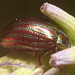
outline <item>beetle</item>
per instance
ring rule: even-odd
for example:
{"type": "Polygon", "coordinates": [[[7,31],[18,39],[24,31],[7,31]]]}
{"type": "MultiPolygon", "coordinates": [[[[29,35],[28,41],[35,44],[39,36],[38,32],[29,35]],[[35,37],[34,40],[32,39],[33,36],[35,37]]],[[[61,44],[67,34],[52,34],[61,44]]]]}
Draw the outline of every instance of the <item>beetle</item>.
{"type": "Polygon", "coordinates": [[[61,50],[66,48],[70,46],[70,40],[66,34],[54,27],[53,23],[51,22],[46,22],[49,21],[43,18],[35,17],[23,17],[25,18],[21,18],[17,19],[9,24],[7,26],[2,34],[1,39],[2,37],[0,44],[2,46],[6,48],[15,49],[19,49],[17,50],[21,49],[21,50],[23,49],[27,52],[33,55],[35,55],[35,54],[39,49],[39,51],[43,51],[43,53],[40,53],[38,56],[39,65],[43,65],[42,64],[40,60],[41,57],[46,53],[51,51],[52,50],[53,52],[57,50],[61,50]]]}

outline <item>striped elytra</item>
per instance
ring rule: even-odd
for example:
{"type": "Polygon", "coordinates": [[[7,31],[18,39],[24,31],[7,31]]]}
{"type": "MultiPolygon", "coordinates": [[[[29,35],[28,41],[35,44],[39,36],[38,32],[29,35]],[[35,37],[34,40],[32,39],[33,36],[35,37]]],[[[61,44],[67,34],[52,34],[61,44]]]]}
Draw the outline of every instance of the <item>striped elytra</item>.
{"type": "Polygon", "coordinates": [[[47,47],[47,49],[53,46],[55,45],[53,44],[55,44],[57,40],[56,41],[57,37],[57,30],[51,26],[50,26],[44,22],[39,19],[41,18],[29,17],[25,17],[27,18],[22,18],[15,21],[8,25],[8,27],[6,27],[6,29],[2,38],[1,45],[8,48],[20,48],[24,49],[28,48],[26,49],[41,50],[45,50],[47,47]]]}
{"type": "Polygon", "coordinates": [[[56,45],[61,43],[61,46],[63,43],[65,47],[67,44],[67,47],[70,43],[68,42],[70,42],[68,37],[62,32],[61,31],[59,35],[59,31],[55,28],[54,27],[53,25],[52,27],[53,24],[49,22],[49,24],[44,18],[42,19],[43,18],[33,17],[24,17],[26,18],[21,18],[14,21],[8,25],[7,26],[5,29],[4,33],[3,34],[1,37],[2,37],[1,41],[1,45],[7,48],[12,48],[25,49],[40,50],[44,50],[48,49],[47,50],[55,46],[56,45]],[[61,34],[62,39],[59,39],[59,37],[61,34]],[[66,38],[66,42],[64,38],[64,36],[66,38]]]}
{"type": "Polygon", "coordinates": [[[46,52],[47,51],[54,50],[58,49],[59,46],[62,50],[63,46],[64,48],[69,46],[70,44],[69,38],[65,35],[67,34],[65,34],[54,27],[52,22],[47,22],[47,20],[42,18],[34,17],[24,17],[26,18],[21,18],[14,21],[7,25],[7,26],[2,34],[1,39],[2,37],[0,45],[3,46],[3,47],[13,49],[11,48],[15,49],[14,48],[20,49],[24,49],[27,50],[31,52],[33,51],[35,52],[37,50],[42,50],[46,52]]]}

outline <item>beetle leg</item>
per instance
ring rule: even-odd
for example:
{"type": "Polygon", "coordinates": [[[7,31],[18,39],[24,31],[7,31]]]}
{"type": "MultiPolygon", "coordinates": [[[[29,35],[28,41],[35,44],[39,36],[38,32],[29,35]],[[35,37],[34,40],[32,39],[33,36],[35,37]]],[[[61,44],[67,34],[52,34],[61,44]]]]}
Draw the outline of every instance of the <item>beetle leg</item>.
{"type": "Polygon", "coordinates": [[[39,54],[38,58],[39,66],[41,66],[44,70],[44,67],[42,63],[41,62],[41,57],[48,52],[51,52],[48,50],[46,51],[45,49],[44,52],[40,54],[39,54]]]}
{"type": "Polygon", "coordinates": [[[41,66],[44,70],[44,67],[41,62],[41,58],[45,53],[46,52],[39,54],[38,58],[39,66],[41,66]]]}
{"type": "Polygon", "coordinates": [[[20,49],[15,49],[17,50],[13,49],[8,53],[12,54],[11,53],[15,54],[14,53],[22,51],[32,55],[35,56],[35,51],[34,50],[30,50],[20,49]]]}
{"type": "Polygon", "coordinates": [[[10,55],[12,53],[13,54],[17,52],[17,50],[13,49],[10,51],[9,52],[10,55]]]}
{"type": "Polygon", "coordinates": [[[63,67],[61,66],[57,66],[58,70],[59,68],[61,72],[63,71],[63,67]]]}
{"type": "Polygon", "coordinates": [[[34,56],[35,56],[35,51],[33,50],[26,49],[28,50],[23,49],[23,51],[34,56]]]}
{"type": "Polygon", "coordinates": [[[29,51],[33,56],[35,56],[35,52],[36,51],[33,50],[29,51]]]}

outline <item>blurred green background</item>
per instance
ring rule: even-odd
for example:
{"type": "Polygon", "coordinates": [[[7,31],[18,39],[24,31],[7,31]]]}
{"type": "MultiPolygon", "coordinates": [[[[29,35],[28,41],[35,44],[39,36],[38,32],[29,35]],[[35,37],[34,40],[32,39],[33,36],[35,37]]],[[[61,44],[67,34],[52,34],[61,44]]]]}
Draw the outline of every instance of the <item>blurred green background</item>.
{"type": "MultiPolygon", "coordinates": [[[[75,10],[74,9],[75,5],[74,1],[75,2],[74,0],[1,0],[0,3],[0,34],[1,32],[5,26],[13,20],[20,17],[29,16],[46,16],[44,15],[40,12],[40,8],[43,3],[48,2],[53,4],[61,8],[72,15],[75,16],[75,10]]],[[[0,56],[2,56],[8,53],[9,50],[2,47],[0,47],[0,56]]]]}

